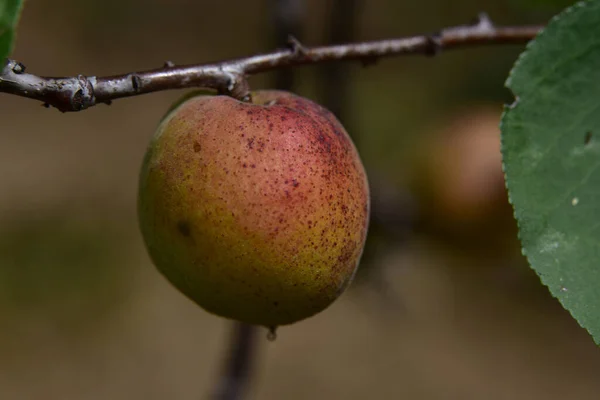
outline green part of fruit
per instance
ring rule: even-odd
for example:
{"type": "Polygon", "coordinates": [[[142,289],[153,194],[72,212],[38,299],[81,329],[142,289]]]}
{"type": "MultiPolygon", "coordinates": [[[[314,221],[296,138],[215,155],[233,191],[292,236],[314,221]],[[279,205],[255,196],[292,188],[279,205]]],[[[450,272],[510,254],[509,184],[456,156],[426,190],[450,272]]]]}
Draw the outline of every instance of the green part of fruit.
{"type": "Polygon", "coordinates": [[[343,127],[329,111],[307,99],[282,91],[253,92],[254,103],[245,103],[226,96],[198,96],[189,98],[174,109],[160,124],[150,144],[144,160],[140,178],[138,206],[141,231],[151,259],[164,276],[182,292],[206,310],[217,315],[257,325],[276,326],[294,323],[322,311],[336,300],[353,279],[366,239],[370,202],[366,174],[355,147],[343,127]]]}

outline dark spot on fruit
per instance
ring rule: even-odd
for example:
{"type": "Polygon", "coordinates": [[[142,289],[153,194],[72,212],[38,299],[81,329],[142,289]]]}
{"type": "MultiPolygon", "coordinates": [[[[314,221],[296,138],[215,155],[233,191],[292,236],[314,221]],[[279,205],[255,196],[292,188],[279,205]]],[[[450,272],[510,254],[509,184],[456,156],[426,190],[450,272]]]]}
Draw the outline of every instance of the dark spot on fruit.
{"type": "Polygon", "coordinates": [[[254,142],[255,138],[250,138],[252,139],[248,139],[247,144],[247,145],[249,149],[253,149],[254,145],[254,142]]]}
{"type": "Polygon", "coordinates": [[[591,131],[587,131],[584,138],[584,145],[588,145],[591,141],[592,137],[592,133],[591,131]]]}
{"type": "Polygon", "coordinates": [[[299,181],[298,183],[296,179],[292,179],[292,186],[296,188],[297,187],[300,185],[299,181]]]}
{"type": "Polygon", "coordinates": [[[185,236],[186,237],[190,237],[191,235],[191,231],[190,226],[188,222],[183,220],[180,220],[177,224],[177,229],[181,235],[185,236]]]}
{"type": "Polygon", "coordinates": [[[199,152],[201,151],[201,146],[198,142],[194,142],[193,147],[194,152],[198,153],[199,152]]]}
{"type": "Polygon", "coordinates": [[[244,167],[242,168],[247,168],[247,164],[245,163],[244,162],[242,166],[244,167]]]}
{"type": "Polygon", "coordinates": [[[347,240],[343,246],[341,250],[341,253],[339,257],[338,256],[339,267],[345,267],[348,262],[352,259],[354,252],[355,248],[355,244],[351,240],[347,240]]]}
{"type": "Polygon", "coordinates": [[[251,164],[251,168],[256,168],[256,165],[255,164],[251,164]]]}
{"type": "Polygon", "coordinates": [[[262,153],[266,145],[265,144],[263,141],[259,140],[258,143],[258,151],[262,153]]]}

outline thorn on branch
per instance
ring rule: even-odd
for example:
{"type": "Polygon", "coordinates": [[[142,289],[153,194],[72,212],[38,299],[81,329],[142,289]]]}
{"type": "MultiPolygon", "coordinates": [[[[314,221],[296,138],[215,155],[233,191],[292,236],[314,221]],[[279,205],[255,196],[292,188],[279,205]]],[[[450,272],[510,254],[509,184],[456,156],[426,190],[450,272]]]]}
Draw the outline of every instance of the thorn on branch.
{"type": "Polygon", "coordinates": [[[163,65],[165,69],[166,68],[174,68],[175,66],[175,65],[172,61],[166,60],[168,61],[165,61],[163,65]]]}
{"type": "Polygon", "coordinates": [[[20,62],[15,62],[17,63],[13,66],[12,71],[16,74],[21,74],[25,73],[26,68],[25,65],[20,62]]]}
{"type": "Polygon", "coordinates": [[[289,35],[288,38],[287,42],[288,48],[292,51],[292,55],[295,57],[300,56],[304,56],[307,54],[307,50],[302,44],[299,40],[292,35],[289,35]]]}
{"type": "Polygon", "coordinates": [[[485,12],[481,12],[478,16],[475,24],[474,24],[479,30],[484,31],[489,31],[493,30],[494,26],[494,25],[489,17],[485,12]]]}
{"type": "Polygon", "coordinates": [[[482,12],[478,14],[478,16],[472,19],[468,25],[465,25],[447,28],[442,30],[442,34],[460,35],[463,39],[470,35],[477,35],[486,34],[494,36],[496,32],[496,29],[492,21],[486,13],[482,12]]]}

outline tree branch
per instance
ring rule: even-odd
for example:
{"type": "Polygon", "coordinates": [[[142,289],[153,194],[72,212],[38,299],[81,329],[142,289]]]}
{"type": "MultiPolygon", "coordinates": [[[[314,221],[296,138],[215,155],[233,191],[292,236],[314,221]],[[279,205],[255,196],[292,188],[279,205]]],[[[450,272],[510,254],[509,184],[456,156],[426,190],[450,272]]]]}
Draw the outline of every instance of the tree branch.
{"type": "Polygon", "coordinates": [[[236,400],[243,398],[243,394],[249,381],[255,354],[255,338],[257,331],[256,327],[242,323],[236,323],[232,334],[229,354],[225,362],[224,369],[214,393],[211,398],[214,400],[236,400]]]}
{"type": "Polygon", "coordinates": [[[424,35],[395,39],[310,48],[302,46],[299,42],[293,41],[290,48],[253,56],[212,64],[177,66],[167,62],[163,68],[108,77],[83,76],[60,78],[41,77],[26,73],[22,64],[10,59],[6,61],[0,72],[0,91],[41,101],[62,111],[79,111],[101,103],[109,103],[113,100],[164,90],[197,87],[209,88],[242,100],[250,100],[250,91],[246,76],[285,67],[345,60],[360,60],[366,65],[384,57],[413,54],[434,55],[443,50],[489,44],[515,44],[524,43],[534,38],[543,26],[495,27],[483,13],[476,24],[453,27],[432,35],[424,35]]]}

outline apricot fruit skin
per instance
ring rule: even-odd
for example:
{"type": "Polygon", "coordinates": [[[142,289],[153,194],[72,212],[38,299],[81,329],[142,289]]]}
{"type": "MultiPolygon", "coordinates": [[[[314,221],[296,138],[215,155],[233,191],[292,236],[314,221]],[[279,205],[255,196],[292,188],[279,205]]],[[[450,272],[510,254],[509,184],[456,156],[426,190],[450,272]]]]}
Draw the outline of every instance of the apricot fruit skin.
{"type": "Polygon", "coordinates": [[[162,120],[147,150],[140,176],[138,199],[138,213],[141,232],[150,257],[157,268],[175,287],[207,311],[229,319],[271,327],[294,323],[320,312],[334,302],[351,282],[359,263],[367,232],[370,203],[367,177],[355,146],[342,126],[330,112],[310,100],[283,91],[261,91],[253,93],[253,103],[242,102],[227,96],[198,96],[187,99],[177,106],[162,120]]]}

